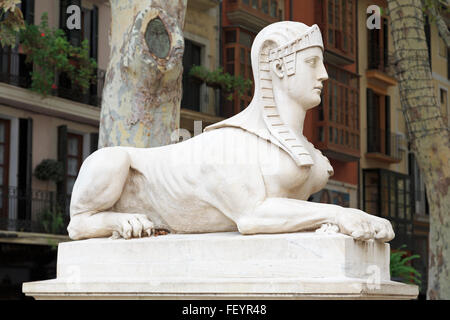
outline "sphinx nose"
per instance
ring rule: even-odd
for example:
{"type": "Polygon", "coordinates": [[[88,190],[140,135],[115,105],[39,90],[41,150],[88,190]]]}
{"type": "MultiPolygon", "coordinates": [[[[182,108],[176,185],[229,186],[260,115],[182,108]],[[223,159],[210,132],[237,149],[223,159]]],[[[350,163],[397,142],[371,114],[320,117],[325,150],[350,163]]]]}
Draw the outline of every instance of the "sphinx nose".
{"type": "Polygon", "coordinates": [[[320,68],[318,72],[318,77],[317,75],[318,80],[322,82],[328,80],[328,74],[323,63],[322,63],[320,68]]]}

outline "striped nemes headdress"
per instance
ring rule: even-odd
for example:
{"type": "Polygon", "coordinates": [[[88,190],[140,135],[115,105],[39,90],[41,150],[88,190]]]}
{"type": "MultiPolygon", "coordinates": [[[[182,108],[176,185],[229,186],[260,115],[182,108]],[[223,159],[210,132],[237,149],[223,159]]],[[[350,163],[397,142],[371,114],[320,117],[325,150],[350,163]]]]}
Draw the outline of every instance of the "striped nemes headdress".
{"type": "Polygon", "coordinates": [[[286,68],[287,75],[291,75],[295,73],[296,67],[296,52],[300,51],[313,46],[318,46],[324,49],[323,41],[319,27],[315,24],[308,29],[305,33],[298,38],[292,41],[277,48],[270,50],[268,60],[270,62],[282,59],[286,68]]]}

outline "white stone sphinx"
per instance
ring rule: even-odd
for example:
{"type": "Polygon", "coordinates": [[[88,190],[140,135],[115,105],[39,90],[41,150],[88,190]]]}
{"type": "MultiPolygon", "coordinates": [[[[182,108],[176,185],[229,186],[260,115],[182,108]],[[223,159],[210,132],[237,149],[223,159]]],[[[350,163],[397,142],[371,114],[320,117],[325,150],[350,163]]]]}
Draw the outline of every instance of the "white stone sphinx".
{"type": "Polygon", "coordinates": [[[285,233],[316,230],[340,232],[359,240],[389,241],[395,236],[390,222],[356,209],[344,208],[336,205],[307,202],[309,196],[323,188],[334,171],[328,160],[302,135],[306,111],[318,105],[323,84],[328,77],[323,62],[323,44],[320,31],[316,25],[309,27],[302,23],[286,21],[272,24],[262,30],[253,41],[251,55],[255,86],[254,98],[245,110],[231,118],[206,128],[205,132],[181,143],[154,148],[111,147],[98,150],[85,160],[73,189],[70,211],[71,219],[68,229],[69,235],[74,240],[100,237],[135,238],[152,234],[155,228],[167,229],[172,233],[206,233],[238,230],[242,234],[285,233]]]}
{"type": "Polygon", "coordinates": [[[251,49],[255,83],[254,99],[246,110],[231,118],[207,128],[206,132],[184,142],[162,147],[146,149],[120,147],[102,148],[85,160],[74,187],[71,205],[71,221],[68,229],[71,239],[99,238],[61,243],[58,248],[57,277],[51,280],[23,283],[23,293],[38,299],[356,299],[414,299],[418,293],[418,287],[390,281],[389,266],[390,245],[382,242],[394,238],[390,223],[386,220],[369,215],[359,210],[305,201],[310,195],[324,187],[333,170],[327,159],[301,134],[306,111],[319,103],[322,84],[327,78],[322,55],[323,47],[319,29],[294,22],[280,22],[268,26],[258,34],[251,49]],[[152,234],[155,228],[166,228],[173,234],[157,237],[139,237],[152,234]],[[126,239],[110,240],[110,236],[126,239]],[[296,232],[316,230],[324,232],[296,232]]]}

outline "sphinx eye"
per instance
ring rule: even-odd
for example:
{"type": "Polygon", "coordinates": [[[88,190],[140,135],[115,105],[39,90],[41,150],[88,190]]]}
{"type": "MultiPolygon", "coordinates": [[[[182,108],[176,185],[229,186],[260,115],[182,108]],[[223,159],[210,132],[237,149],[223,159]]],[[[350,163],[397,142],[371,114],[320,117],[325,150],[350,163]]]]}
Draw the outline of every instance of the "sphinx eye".
{"type": "Polygon", "coordinates": [[[317,62],[317,58],[315,57],[307,59],[304,61],[313,67],[315,66],[317,62]]]}

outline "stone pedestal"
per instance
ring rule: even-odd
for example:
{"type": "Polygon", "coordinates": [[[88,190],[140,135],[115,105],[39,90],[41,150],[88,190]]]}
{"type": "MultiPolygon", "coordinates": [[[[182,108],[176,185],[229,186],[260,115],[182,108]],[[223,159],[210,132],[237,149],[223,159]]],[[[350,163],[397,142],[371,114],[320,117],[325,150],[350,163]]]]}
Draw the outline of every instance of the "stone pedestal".
{"type": "Polygon", "coordinates": [[[24,283],[22,292],[37,299],[415,299],[418,294],[418,287],[390,281],[389,272],[389,245],[374,241],[356,241],[349,237],[341,234],[298,233],[286,234],[243,236],[237,233],[214,233],[191,235],[171,235],[129,240],[94,239],[62,243],[58,247],[57,278],[52,280],[24,283]]]}

